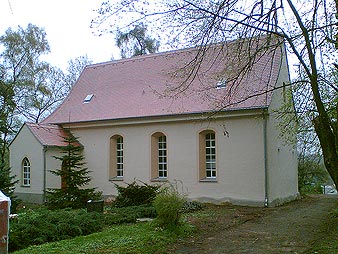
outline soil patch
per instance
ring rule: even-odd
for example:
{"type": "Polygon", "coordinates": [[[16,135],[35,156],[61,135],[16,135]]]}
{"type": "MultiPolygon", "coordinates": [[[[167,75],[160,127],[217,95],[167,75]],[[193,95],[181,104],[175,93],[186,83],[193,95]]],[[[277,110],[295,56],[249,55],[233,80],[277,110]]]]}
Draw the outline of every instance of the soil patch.
{"type": "Polygon", "coordinates": [[[225,253],[229,254],[234,253],[248,253],[252,254],[259,253],[306,253],[313,243],[322,237],[326,233],[324,229],[326,224],[329,220],[329,211],[338,206],[338,195],[311,195],[285,205],[280,207],[268,208],[241,207],[229,205],[209,205],[205,210],[198,214],[189,217],[188,219],[197,229],[196,233],[190,237],[183,240],[179,240],[176,244],[168,249],[168,253],[176,253],[193,254],[206,253],[210,254],[225,253]]]}

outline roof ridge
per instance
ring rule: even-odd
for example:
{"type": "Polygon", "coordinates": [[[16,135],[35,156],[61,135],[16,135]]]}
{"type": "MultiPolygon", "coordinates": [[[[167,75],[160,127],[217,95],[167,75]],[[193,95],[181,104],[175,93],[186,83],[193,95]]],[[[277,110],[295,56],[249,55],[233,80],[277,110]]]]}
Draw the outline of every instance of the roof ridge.
{"type": "Polygon", "coordinates": [[[39,126],[44,127],[48,127],[59,128],[63,128],[58,125],[53,123],[41,123],[43,122],[37,123],[29,122],[25,122],[26,125],[37,127],[39,126]]]}
{"type": "Polygon", "coordinates": [[[93,68],[103,66],[111,65],[129,62],[138,61],[149,58],[153,58],[155,57],[168,55],[186,52],[189,52],[194,51],[198,49],[198,45],[197,47],[187,48],[177,49],[160,52],[147,54],[135,56],[128,58],[123,58],[109,61],[98,63],[88,65],[84,68],[93,68]]]}
{"type": "MultiPolygon", "coordinates": [[[[127,58],[123,58],[99,63],[90,64],[85,67],[86,68],[92,68],[116,64],[145,59],[160,56],[182,53],[191,52],[198,50],[201,48],[206,47],[210,48],[211,47],[219,47],[220,45],[238,43],[243,40],[249,39],[247,38],[243,38],[241,39],[236,39],[222,42],[218,42],[212,43],[205,45],[197,45],[193,47],[184,48],[167,50],[167,51],[153,53],[140,55],[127,58]]],[[[251,37],[260,39],[262,37],[251,37]]]]}

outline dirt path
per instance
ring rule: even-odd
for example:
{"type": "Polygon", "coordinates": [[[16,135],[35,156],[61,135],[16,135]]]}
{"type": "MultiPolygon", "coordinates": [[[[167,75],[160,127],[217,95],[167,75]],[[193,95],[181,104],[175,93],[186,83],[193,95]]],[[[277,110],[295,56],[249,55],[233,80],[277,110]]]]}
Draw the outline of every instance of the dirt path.
{"type": "Polygon", "coordinates": [[[225,253],[230,254],[234,253],[239,254],[248,253],[252,254],[259,253],[304,253],[314,241],[318,240],[323,234],[322,230],[328,217],[328,212],[333,208],[338,206],[338,199],[337,195],[317,195],[304,198],[281,207],[264,209],[264,208],[237,207],[235,206],[211,206],[197,218],[190,218],[191,222],[196,225],[198,231],[195,235],[188,239],[179,241],[169,252],[174,253],[194,254],[205,253],[212,254],[225,253]]]}

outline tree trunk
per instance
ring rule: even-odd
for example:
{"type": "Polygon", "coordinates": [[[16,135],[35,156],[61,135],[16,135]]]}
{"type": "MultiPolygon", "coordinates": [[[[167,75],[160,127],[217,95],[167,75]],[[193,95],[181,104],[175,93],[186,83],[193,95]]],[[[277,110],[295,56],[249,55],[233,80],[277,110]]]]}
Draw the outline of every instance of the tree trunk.
{"type": "Polygon", "coordinates": [[[327,170],[336,186],[337,188],[338,186],[338,162],[337,145],[335,141],[336,140],[334,135],[331,129],[328,121],[325,117],[321,116],[318,116],[313,120],[314,124],[315,130],[318,136],[322,150],[324,159],[324,163],[327,170]]]}

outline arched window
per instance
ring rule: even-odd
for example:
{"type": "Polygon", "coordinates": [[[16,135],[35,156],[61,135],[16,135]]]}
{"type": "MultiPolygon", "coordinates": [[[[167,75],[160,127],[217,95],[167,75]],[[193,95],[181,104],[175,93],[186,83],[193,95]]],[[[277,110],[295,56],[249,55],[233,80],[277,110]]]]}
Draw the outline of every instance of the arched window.
{"type": "Polygon", "coordinates": [[[110,138],[110,167],[109,178],[112,179],[116,179],[123,178],[124,172],[124,154],[123,137],[119,135],[114,135],[114,136],[110,138]]]}
{"type": "Polygon", "coordinates": [[[160,132],[157,132],[152,135],[151,140],[151,178],[154,179],[166,179],[168,175],[168,171],[167,150],[167,136],[160,132]]]}
{"type": "Polygon", "coordinates": [[[29,160],[25,157],[22,162],[22,185],[25,186],[30,186],[31,182],[31,168],[29,160]]]}
{"type": "Polygon", "coordinates": [[[206,130],[199,133],[199,170],[200,180],[207,179],[215,179],[216,177],[216,143],[215,132],[211,130],[206,130]]]}

